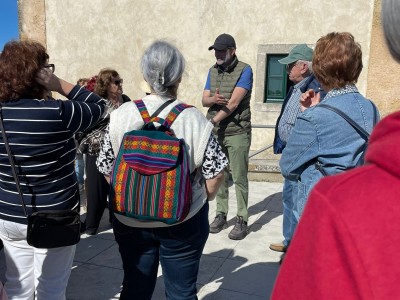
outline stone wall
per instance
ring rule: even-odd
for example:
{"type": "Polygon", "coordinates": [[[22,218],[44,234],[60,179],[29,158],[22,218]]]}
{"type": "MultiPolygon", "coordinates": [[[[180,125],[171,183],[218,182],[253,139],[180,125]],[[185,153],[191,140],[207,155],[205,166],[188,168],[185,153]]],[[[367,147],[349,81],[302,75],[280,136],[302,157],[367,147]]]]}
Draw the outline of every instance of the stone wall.
{"type": "MultiPolygon", "coordinates": [[[[179,90],[179,97],[205,111],[201,106],[201,97],[209,67],[215,62],[214,53],[207,50],[218,35],[225,32],[233,35],[237,43],[237,54],[239,59],[250,64],[254,72],[254,86],[252,102],[252,116],[254,124],[274,125],[280,109],[280,104],[263,104],[265,68],[265,49],[272,45],[279,47],[301,43],[314,45],[320,36],[332,31],[350,31],[362,45],[364,67],[358,85],[361,92],[371,94],[378,104],[385,112],[395,108],[389,95],[383,99],[374,95],[378,88],[373,88],[374,77],[387,78],[376,74],[381,68],[379,55],[374,55],[382,35],[377,30],[376,15],[373,23],[375,0],[310,0],[306,1],[288,0],[283,1],[267,0],[187,0],[183,1],[167,0],[144,1],[140,0],[63,1],[19,0],[21,38],[32,37],[46,44],[51,62],[56,64],[56,74],[74,83],[78,78],[94,75],[103,67],[114,67],[124,79],[124,91],[133,99],[144,96],[140,86],[142,79],[139,66],[140,58],[145,48],[156,39],[165,39],[174,43],[183,53],[187,61],[187,68],[179,90]]],[[[273,139],[273,128],[253,129],[252,151],[271,143],[273,139]]]]}
{"type": "Polygon", "coordinates": [[[18,0],[18,7],[19,25],[20,37],[22,40],[28,38],[33,39],[46,45],[46,21],[45,0],[18,0]]]}
{"type": "Polygon", "coordinates": [[[378,104],[382,116],[384,116],[400,109],[400,86],[399,82],[400,68],[399,64],[393,60],[387,47],[384,37],[381,20],[381,0],[377,0],[375,4],[371,35],[370,49],[370,58],[368,66],[367,97],[371,99],[378,104]]]}

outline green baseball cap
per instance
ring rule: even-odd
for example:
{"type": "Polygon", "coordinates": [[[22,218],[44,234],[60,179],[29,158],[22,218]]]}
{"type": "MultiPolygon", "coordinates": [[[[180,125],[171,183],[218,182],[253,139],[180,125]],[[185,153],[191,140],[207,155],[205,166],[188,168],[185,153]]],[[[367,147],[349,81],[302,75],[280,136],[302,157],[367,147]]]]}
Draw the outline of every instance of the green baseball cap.
{"type": "Polygon", "coordinates": [[[294,47],[290,52],[288,56],[278,60],[279,63],[287,65],[299,60],[310,61],[312,61],[313,54],[313,50],[305,44],[299,44],[294,47]]]}

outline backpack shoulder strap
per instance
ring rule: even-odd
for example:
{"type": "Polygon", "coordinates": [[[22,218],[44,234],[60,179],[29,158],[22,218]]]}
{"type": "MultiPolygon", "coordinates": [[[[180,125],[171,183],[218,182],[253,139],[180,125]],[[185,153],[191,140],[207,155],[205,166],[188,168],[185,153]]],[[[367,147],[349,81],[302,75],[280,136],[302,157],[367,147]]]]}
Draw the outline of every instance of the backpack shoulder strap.
{"type": "Polygon", "coordinates": [[[150,116],[144,103],[142,99],[137,100],[133,101],[137,107],[145,124],[149,123],[150,121],[150,116]]]}
{"type": "Polygon", "coordinates": [[[169,128],[173,125],[172,124],[178,116],[184,109],[189,108],[194,106],[183,103],[180,103],[180,104],[175,105],[165,118],[163,125],[169,128]]]}
{"type": "Polygon", "coordinates": [[[161,120],[160,118],[156,118],[157,116],[163,109],[176,100],[175,98],[169,100],[164,103],[150,116],[146,107],[142,99],[136,100],[134,102],[136,105],[140,113],[145,124],[150,123],[148,122],[154,121],[161,120]]]}
{"type": "Polygon", "coordinates": [[[340,116],[348,122],[360,135],[364,140],[368,140],[370,135],[370,134],[355,122],[346,114],[342,111],[332,106],[325,104],[322,103],[317,106],[320,107],[328,109],[334,112],[340,116]]]}

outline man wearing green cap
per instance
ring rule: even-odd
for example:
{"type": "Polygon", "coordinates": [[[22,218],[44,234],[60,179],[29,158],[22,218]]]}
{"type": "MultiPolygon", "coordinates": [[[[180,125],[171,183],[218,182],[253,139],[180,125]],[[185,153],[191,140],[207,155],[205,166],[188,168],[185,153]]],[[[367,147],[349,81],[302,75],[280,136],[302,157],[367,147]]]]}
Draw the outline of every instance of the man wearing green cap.
{"type": "MultiPolygon", "coordinates": [[[[314,77],[312,73],[312,62],[313,50],[305,44],[299,44],[292,49],[287,57],[282,58],[279,62],[286,66],[286,70],[289,78],[294,84],[290,89],[283,103],[279,117],[278,117],[275,129],[274,152],[276,154],[282,153],[288,140],[300,110],[300,98],[301,94],[309,89],[313,89],[316,93],[321,92],[321,101],[326,93],[321,90],[320,85],[314,77]]],[[[283,231],[284,241],[280,243],[274,243],[270,245],[270,249],[279,252],[285,252],[290,242],[299,219],[299,215],[298,211],[296,198],[298,190],[297,182],[285,179],[284,182],[282,197],[283,203],[283,231]]]]}
{"type": "MultiPolygon", "coordinates": [[[[248,158],[251,141],[251,123],[250,102],[253,79],[252,69],[249,65],[238,60],[236,53],[236,43],[232,36],[224,33],[218,36],[213,44],[207,49],[215,51],[216,63],[210,68],[203,94],[202,103],[204,107],[209,107],[207,117],[214,126],[214,133],[230,163],[230,167],[232,171],[232,177],[235,187],[237,202],[237,216],[235,225],[228,235],[229,239],[240,240],[246,237],[247,233],[248,209],[248,158]]],[[[217,208],[215,220],[210,225],[210,233],[217,233],[227,227],[228,199],[228,187],[229,171],[224,170],[225,179],[219,190],[216,198],[217,208]]]]}

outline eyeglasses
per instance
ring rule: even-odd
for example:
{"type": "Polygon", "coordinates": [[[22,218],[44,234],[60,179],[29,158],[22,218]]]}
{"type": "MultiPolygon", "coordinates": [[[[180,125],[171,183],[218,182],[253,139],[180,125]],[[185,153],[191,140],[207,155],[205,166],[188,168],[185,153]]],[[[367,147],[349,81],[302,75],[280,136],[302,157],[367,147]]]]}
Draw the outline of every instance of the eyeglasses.
{"type": "Polygon", "coordinates": [[[116,80],[113,82],[115,85],[119,85],[118,86],[123,84],[123,79],[118,79],[120,80],[116,80]]]}
{"type": "Polygon", "coordinates": [[[55,65],[53,64],[48,64],[43,67],[45,68],[51,68],[52,73],[54,73],[55,69],[55,65]]]}
{"type": "Polygon", "coordinates": [[[289,72],[293,67],[297,65],[298,61],[291,63],[286,65],[286,71],[289,72]]]}

